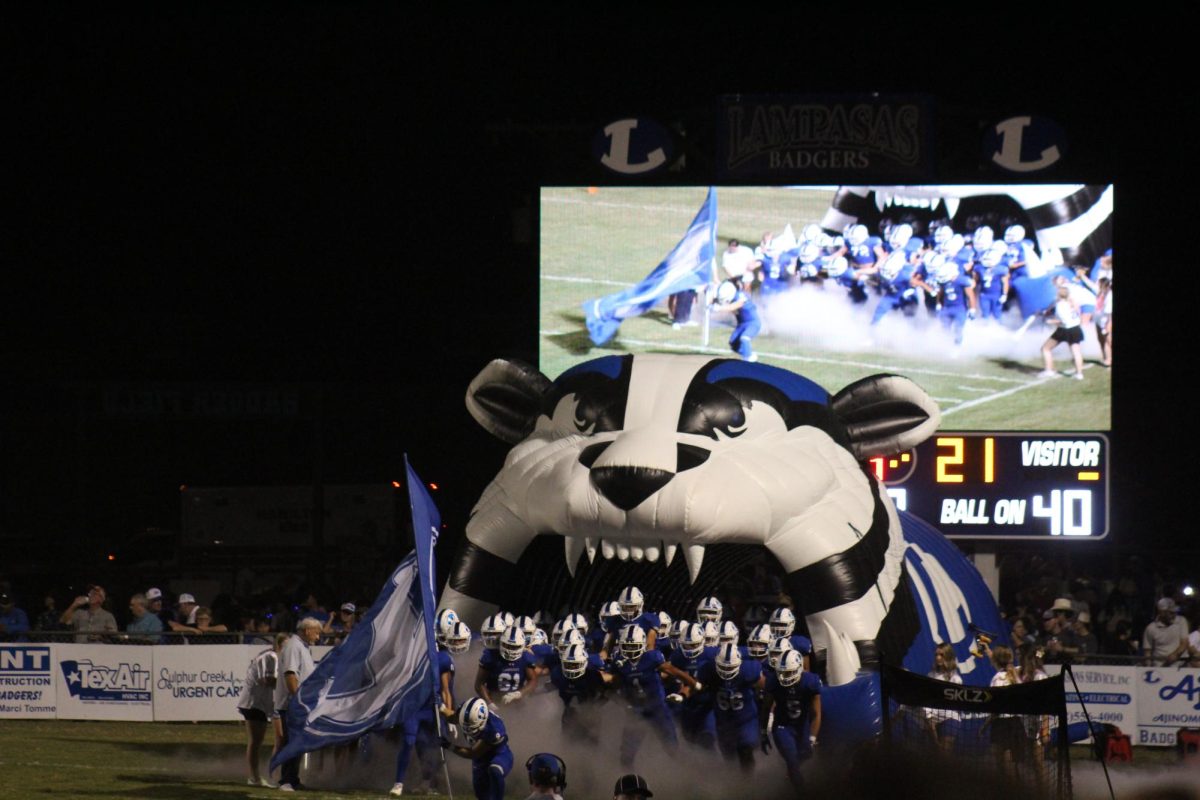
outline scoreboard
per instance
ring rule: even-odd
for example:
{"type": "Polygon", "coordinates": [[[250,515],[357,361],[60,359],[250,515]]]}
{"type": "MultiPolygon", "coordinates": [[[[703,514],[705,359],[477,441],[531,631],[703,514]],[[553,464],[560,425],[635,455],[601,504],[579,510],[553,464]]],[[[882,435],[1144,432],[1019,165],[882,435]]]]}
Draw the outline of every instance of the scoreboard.
{"type": "Polygon", "coordinates": [[[1053,538],[1095,541],[1106,537],[1109,530],[1109,500],[1108,439],[1101,434],[1045,433],[938,433],[917,447],[893,457],[870,459],[869,464],[877,479],[884,483],[898,508],[910,512],[939,528],[947,537],[964,539],[1038,539],[1053,538]]]}

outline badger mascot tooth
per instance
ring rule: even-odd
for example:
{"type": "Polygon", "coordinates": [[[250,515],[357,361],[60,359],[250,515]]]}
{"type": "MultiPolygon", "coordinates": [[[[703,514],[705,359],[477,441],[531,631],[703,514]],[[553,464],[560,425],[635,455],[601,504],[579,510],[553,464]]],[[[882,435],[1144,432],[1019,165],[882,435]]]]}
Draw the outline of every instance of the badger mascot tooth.
{"type": "Polygon", "coordinates": [[[996,624],[995,606],[973,570],[975,585],[960,589],[963,557],[936,532],[916,526],[918,541],[910,537],[884,488],[865,465],[869,458],[897,454],[919,444],[939,426],[938,406],[912,380],[891,374],[860,379],[832,395],[809,379],[777,367],[732,359],[654,354],[603,357],[574,366],[553,382],[527,364],[496,360],[483,369],[468,388],[467,405],[472,416],[490,433],[513,445],[501,470],[477,503],[441,602],[473,626],[508,602],[520,579],[516,564],[532,541],[543,533],[563,536],[567,570],[574,574],[582,560],[603,557],[669,564],[683,558],[692,584],[703,570],[706,547],[718,544],[760,545],[770,552],[788,575],[787,588],[805,619],[820,663],[834,684],[848,682],[860,668],[876,669],[883,658],[927,671],[935,644],[951,640],[967,662],[971,624],[996,624]]]}

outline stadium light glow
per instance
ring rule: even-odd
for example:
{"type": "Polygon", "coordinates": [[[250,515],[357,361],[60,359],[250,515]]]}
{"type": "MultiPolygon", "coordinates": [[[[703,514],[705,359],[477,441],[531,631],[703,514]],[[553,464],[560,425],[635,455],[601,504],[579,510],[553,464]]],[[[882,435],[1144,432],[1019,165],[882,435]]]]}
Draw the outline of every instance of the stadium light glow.
{"type": "Polygon", "coordinates": [[[1185,596],[1190,597],[1194,596],[1196,590],[1190,585],[1185,585],[1182,590],[1182,592],[1185,596]]]}

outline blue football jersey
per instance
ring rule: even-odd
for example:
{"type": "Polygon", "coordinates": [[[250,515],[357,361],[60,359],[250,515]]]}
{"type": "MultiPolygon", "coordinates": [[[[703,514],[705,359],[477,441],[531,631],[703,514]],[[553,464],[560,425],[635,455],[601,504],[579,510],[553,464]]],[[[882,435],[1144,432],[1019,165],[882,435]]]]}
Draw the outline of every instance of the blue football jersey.
{"type": "Polygon", "coordinates": [[[565,706],[573,702],[580,703],[594,699],[603,687],[603,680],[600,675],[603,665],[598,655],[589,655],[587,668],[583,676],[573,679],[567,678],[563,673],[561,663],[556,663],[550,670],[550,682],[557,690],[565,706]]]}
{"type": "Polygon", "coordinates": [[[487,674],[486,685],[489,691],[505,693],[519,690],[526,684],[526,669],[537,665],[533,655],[527,651],[522,653],[519,659],[511,662],[502,658],[498,652],[485,650],[479,662],[480,667],[484,669],[487,674]]]}
{"type": "Polygon", "coordinates": [[[499,754],[509,750],[506,728],[498,714],[491,712],[482,730],[474,735],[466,733],[467,742],[472,746],[478,742],[484,742],[491,746],[491,751],[486,753],[481,759],[472,761],[477,764],[488,764],[499,754]]]}
{"type": "Polygon", "coordinates": [[[805,736],[812,715],[813,697],[821,694],[822,685],[818,677],[813,673],[805,671],[796,684],[786,687],[779,683],[777,674],[771,672],[767,673],[764,695],[772,696],[774,703],[774,724],[778,726],[783,725],[805,731],[805,736]]]}
{"type": "Polygon", "coordinates": [[[621,694],[633,707],[644,708],[665,705],[665,692],[663,682],[658,668],[666,662],[661,654],[657,650],[645,652],[637,661],[621,658],[614,662],[615,671],[621,682],[621,694]]]}
{"type": "Polygon", "coordinates": [[[716,670],[715,662],[707,663],[700,674],[700,680],[705,686],[705,692],[713,694],[718,724],[742,724],[748,721],[757,719],[758,713],[755,685],[763,673],[761,663],[752,659],[742,661],[737,675],[728,679],[720,677],[716,670]]]}

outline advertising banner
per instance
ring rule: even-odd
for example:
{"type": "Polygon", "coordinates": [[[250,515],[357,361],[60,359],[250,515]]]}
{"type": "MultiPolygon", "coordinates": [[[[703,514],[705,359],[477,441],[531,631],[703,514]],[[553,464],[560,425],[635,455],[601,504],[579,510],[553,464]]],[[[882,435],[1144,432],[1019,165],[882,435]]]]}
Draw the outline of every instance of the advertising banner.
{"type": "Polygon", "coordinates": [[[140,721],[153,721],[152,680],[154,646],[118,646],[98,644],[59,644],[54,647],[58,719],[94,719],[140,721]]]}
{"type": "MultiPolygon", "coordinates": [[[[1068,675],[1065,680],[1068,723],[1073,724],[1087,721],[1088,716],[1094,724],[1113,724],[1132,737],[1138,726],[1139,716],[1137,673],[1135,669],[1127,666],[1102,666],[1080,665],[1072,668],[1074,683],[1068,675]]],[[[1046,672],[1056,675],[1061,669],[1061,665],[1046,665],[1046,672]]]]}
{"type": "Polygon", "coordinates": [[[162,646],[155,648],[153,664],[153,710],[155,721],[205,721],[242,720],[236,706],[242,690],[247,668],[252,658],[268,646],[261,645],[210,645],[162,646]]]}
{"type": "Polygon", "coordinates": [[[56,700],[57,696],[54,675],[53,645],[9,644],[0,644],[0,719],[54,719],[57,715],[56,700]]]}
{"type": "Polygon", "coordinates": [[[1153,746],[1174,746],[1179,728],[1200,728],[1200,669],[1170,668],[1128,668],[1138,684],[1138,726],[1134,744],[1153,746]]]}

